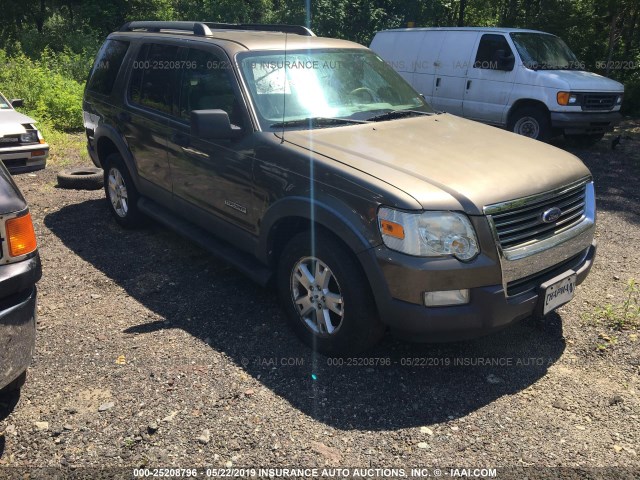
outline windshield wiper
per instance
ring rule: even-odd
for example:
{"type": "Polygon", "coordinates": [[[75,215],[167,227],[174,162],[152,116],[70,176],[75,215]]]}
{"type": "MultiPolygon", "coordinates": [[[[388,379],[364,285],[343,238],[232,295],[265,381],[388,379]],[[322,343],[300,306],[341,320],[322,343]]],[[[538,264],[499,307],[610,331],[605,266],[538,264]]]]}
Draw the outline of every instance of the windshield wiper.
{"type": "Polygon", "coordinates": [[[429,116],[434,114],[434,112],[425,112],[414,110],[409,110],[404,109],[400,110],[394,110],[373,116],[366,119],[368,121],[377,121],[388,120],[405,117],[416,115],[424,115],[429,116]]]}
{"type": "Polygon", "coordinates": [[[313,127],[317,127],[337,125],[366,123],[366,122],[359,120],[343,118],[319,117],[309,117],[305,118],[275,123],[270,125],[271,128],[280,128],[302,126],[313,127]]]}

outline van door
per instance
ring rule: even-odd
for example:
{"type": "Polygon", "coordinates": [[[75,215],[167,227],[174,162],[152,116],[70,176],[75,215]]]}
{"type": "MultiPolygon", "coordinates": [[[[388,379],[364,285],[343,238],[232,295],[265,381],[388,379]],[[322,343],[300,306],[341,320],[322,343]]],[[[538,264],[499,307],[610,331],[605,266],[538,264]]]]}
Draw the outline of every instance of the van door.
{"type": "Polygon", "coordinates": [[[371,49],[381,57],[390,66],[397,72],[409,83],[413,85],[413,82],[416,60],[422,45],[422,38],[425,32],[421,30],[413,31],[397,31],[379,32],[374,38],[371,44],[371,49]]]}
{"type": "Polygon", "coordinates": [[[424,95],[427,102],[431,104],[433,95],[435,73],[438,57],[446,36],[446,31],[426,31],[423,36],[419,40],[419,50],[415,64],[415,73],[411,82],[412,86],[420,93],[424,95]]]}
{"type": "Polygon", "coordinates": [[[475,51],[474,61],[468,71],[463,104],[463,117],[498,125],[502,125],[505,111],[508,107],[509,98],[514,85],[515,75],[515,56],[507,40],[503,34],[485,33],[480,36],[475,51]]]}
{"type": "Polygon", "coordinates": [[[479,33],[474,31],[450,30],[446,34],[436,64],[432,101],[432,105],[436,110],[440,110],[457,115],[463,115],[463,100],[466,84],[467,71],[470,66],[473,50],[479,33]]]}

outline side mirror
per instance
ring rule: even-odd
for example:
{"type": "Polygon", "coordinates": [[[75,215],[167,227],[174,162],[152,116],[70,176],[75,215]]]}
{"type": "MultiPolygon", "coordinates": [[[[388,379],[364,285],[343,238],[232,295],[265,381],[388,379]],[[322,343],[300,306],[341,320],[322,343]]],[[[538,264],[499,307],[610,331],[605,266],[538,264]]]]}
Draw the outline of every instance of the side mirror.
{"type": "Polygon", "coordinates": [[[9,101],[14,108],[19,107],[23,107],[24,103],[24,100],[22,99],[13,99],[9,101]]]}
{"type": "Polygon", "coordinates": [[[191,129],[192,135],[198,136],[202,139],[228,139],[237,138],[242,135],[242,129],[230,123],[228,114],[222,110],[217,109],[213,110],[195,110],[191,112],[191,129]]]}
{"type": "Polygon", "coordinates": [[[515,58],[513,54],[508,55],[507,56],[504,49],[500,49],[496,51],[494,56],[497,60],[497,70],[507,71],[511,71],[514,67],[515,63],[515,58]]]}

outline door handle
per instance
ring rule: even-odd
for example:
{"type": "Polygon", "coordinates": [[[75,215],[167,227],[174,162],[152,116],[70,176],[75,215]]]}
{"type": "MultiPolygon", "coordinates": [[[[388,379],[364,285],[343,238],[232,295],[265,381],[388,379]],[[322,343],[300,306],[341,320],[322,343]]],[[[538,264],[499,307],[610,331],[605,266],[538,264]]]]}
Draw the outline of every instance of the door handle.
{"type": "Polygon", "coordinates": [[[131,116],[128,112],[122,111],[117,114],[117,119],[121,122],[128,122],[131,120],[131,116]]]}
{"type": "Polygon", "coordinates": [[[435,86],[437,87],[441,86],[440,85],[441,78],[436,78],[436,82],[435,86]]]}
{"type": "Polygon", "coordinates": [[[468,80],[466,84],[466,88],[468,91],[470,87],[472,82],[471,80],[468,80]]]}

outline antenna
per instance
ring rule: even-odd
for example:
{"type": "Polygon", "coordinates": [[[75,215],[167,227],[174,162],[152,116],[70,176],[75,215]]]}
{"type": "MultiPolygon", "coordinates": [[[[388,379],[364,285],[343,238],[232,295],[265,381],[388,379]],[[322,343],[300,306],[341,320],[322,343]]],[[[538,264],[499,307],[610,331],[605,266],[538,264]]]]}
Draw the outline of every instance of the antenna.
{"type": "Polygon", "coordinates": [[[287,72],[287,44],[288,34],[289,33],[285,32],[284,53],[284,58],[283,67],[284,71],[283,92],[283,100],[282,123],[282,129],[281,144],[284,143],[285,127],[286,100],[286,94],[287,72]]]}

